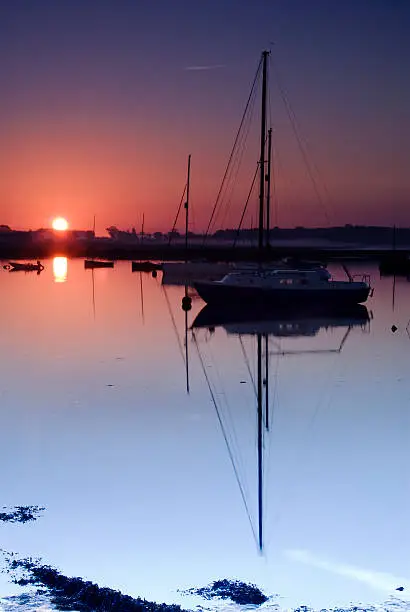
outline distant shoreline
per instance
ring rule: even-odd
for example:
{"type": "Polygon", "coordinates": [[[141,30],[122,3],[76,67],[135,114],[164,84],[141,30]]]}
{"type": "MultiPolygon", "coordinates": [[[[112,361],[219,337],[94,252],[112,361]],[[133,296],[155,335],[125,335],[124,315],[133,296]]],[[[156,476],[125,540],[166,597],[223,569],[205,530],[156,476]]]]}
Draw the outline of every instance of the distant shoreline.
{"type": "MultiPolygon", "coordinates": [[[[50,230],[43,230],[23,232],[9,229],[0,232],[0,258],[5,259],[17,258],[38,259],[59,255],[107,259],[175,261],[189,259],[199,259],[213,261],[257,261],[262,259],[268,261],[287,256],[332,260],[344,258],[377,259],[388,257],[405,258],[410,252],[410,228],[400,228],[361,226],[349,226],[322,228],[301,228],[287,229],[275,228],[270,231],[270,246],[260,251],[258,247],[258,230],[220,230],[207,238],[205,244],[203,235],[188,234],[188,249],[185,248],[185,237],[176,232],[169,234],[156,233],[151,235],[143,235],[119,230],[110,237],[96,237],[93,232],[79,231],[70,231],[63,233],[56,233],[50,230]]],[[[267,237],[265,232],[264,237],[265,246],[267,237]]]]}
{"type": "Polygon", "coordinates": [[[57,256],[64,256],[72,258],[93,258],[111,260],[184,261],[186,260],[225,261],[271,261],[287,256],[326,261],[345,259],[380,260],[389,257],[403,258],[410,255],[410,248],[393,249],[387,246],[363,247],[340,245],[325,247],[284,245],[271,247],[260,252],[256,248],[246,247],[204,247],[189,248],[187,252],[182,246],[159,247],[154,245],[137,246],[133,248],[128,245],[113,244],[101,246],[89,245],[21,245],[0,245],[0,259],[4,260],[19,259],[42,259],[57,256]]]}

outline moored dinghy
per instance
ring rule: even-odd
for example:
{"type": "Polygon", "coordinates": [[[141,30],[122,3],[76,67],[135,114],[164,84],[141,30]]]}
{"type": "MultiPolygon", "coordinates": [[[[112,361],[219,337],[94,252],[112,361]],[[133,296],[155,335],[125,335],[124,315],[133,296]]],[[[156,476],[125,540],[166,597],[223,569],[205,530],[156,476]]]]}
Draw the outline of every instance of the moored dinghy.
{"type": "Polygon", "coordinates": [[[104,268],[113,268],[114,266],[114,262],[112,261],[90,260],[86,260],[85,259],[84,264],[85,269],[104,268]]]}
{"type": "Polygon", "coordinates": [[[44,269],[44,267],[38,259],[36,263],[26,262],[9,262],[9,264],[3,265],[4,269],[9,270],[12,272],[20,271],[29,272],[34,272],[41,273],[44,269]]]}

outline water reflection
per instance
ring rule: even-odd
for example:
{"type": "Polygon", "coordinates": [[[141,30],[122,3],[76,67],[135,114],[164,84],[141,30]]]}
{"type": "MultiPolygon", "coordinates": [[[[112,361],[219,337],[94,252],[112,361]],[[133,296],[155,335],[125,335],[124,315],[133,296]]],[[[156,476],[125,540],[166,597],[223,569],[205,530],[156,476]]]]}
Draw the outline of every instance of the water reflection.
{"type": "Polygon", "coordinates": [[[59,256],[53,258],[53,271],[54,281],[57,283],[61,283],[66,282],[67,278],[68,270],[68,261],[66,257],[59,256]]]}
{"type": "MultiPolygon", "coordinates": [[[[271,426],[272,401],[270,388],[272,357],[279,356],[340,353],[343,348],[352,329],[358,327],[365,331],[370,320],[367,308],[361,305],[353,305],[340,307],[320,306],[301,307],[300,305],[264,308],[243,307],[238,304],[227,304],[223,306],[205,306],[196,317],[192,325],[194,339],[202,369],[227,449],[252,532],[260,552],[264,552],[264,502],[266,494],[264,490],[265,450],[271,426]],[[255,414],[257,461],[257,525],[255,526],[251,516],[250,503],[246,495],[235,451],[231,442],[231,437],[224,422],[223,407],[216,391],[212,384],[195,331],[204,327],[213,335],[218,327],[223,328],[228,335],[238,336],[249,377],[256,397],[255,414]],[[345,329],[336,346],[332,347],[315,346],[314,340],[311,345],[288,348],[276,341],[282,339],[315,338],[321,329],[329,333],[337,328],[345,329]],[[252,357],[247,351],[242,339],[243,336],[254,337],[256,342],[254,349],[257,371],[253,374],[250,365],[252,357]]],[[[279,361],[275,362],[274,383],[276,386],[279,361]]]]}
{"type": "MultiPolygon", "coordinates": [[[[408,467],[410,460],[410,431],[408,357],[410,346],[406,329],[410,314],[410,284],[398,279],[393,313],[390,280],[375,278],[375,297],[368,301],[374,317],[363,307],[348,313],[291,313],[271,310],[269,317],[244,318],[210,311],[195,299],[188,314],[181,309],[184,287],[161,286],[161,277],[143,276],[144,321],[140,278],[131,273],[129,262],[120,262],[111,270],[88,274],[82,260],[70,260],[70,283],[55,285],[50,261],[41,277],[2,274],[5,299],[0,301],[1,320],[0,393],[2,436],[0,469],[3,505],[38,504],[48,509],[33,526],[1,523],[2,548],[58,567],[65,576],[76,576],[129,594],[194,608],[176,590],[202,586],[227,577],[257,584],[266,594],[278,593],[287,598],[278,604],[289,609],[302,603],[317,608],[360,601],[376,603],[388,598],[395,583],[404,585],[410,545],[408,467]],[[378,583],[360,578],[369,575],[390,574],[394,579],[378,583]],[[263,557],[258,554],[258,547],[260,508],[262,512],[263,557]],[[98,317],[93,318],[91,279],[95,284],[98,317]],[[218,417],[198,354],[197,344],[219,413],[218,417]],[[186,356],[189,347],[189,396],[187,392],[186,356]],[[236,469],[248,510],[248,515],[233,465],[236,469]],[[339,351],[347,330],[350,334],[339,351]],[[258,404],[260,385],[263,401],[258,404]]],[[[0,574],[0,594],[16,594],[18,588],[0,574]]]]}
{"type": "Polygon", "coordinates": [[[193,329],[205,327],[211,330],[218,326],[223,327],[228,334],[255,334],[259,333],[273,335],[277,337],[287,337],[316,336],[321,329],[327,330],[339,327],[360,327],[365,328],[370,321],[370,316],[366,307],[358,304],[338,309],[328,309],[324,308],[308,309],[301,307],[279,307],[261,310],[237,308],[225,309],[206,305],[197,316],[192,325],[193,329]]]}

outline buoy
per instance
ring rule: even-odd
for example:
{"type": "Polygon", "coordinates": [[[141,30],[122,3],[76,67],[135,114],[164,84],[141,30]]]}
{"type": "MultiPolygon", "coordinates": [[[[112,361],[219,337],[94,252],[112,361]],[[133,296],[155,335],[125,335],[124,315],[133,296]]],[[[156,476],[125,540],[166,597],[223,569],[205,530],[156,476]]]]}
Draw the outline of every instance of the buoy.
{"type": "Polygon", "coordinates": [[[192,305],[192,298],[186,295],[182,298],[182,308],[184,311],[188,311],[191,309],[192,305]]]}

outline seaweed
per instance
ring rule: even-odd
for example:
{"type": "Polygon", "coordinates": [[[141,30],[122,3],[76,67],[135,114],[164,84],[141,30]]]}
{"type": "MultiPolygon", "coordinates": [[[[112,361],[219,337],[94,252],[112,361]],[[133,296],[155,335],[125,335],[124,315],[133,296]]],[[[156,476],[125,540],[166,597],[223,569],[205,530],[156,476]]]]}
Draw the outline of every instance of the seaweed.
{"type": "Polygon", "coordinates": [[[110,588],[102,587],[90,581],[86,581],[80,577],[68,577],[59,572],[56,568],[41,563],[41,559],[23,558],[17,558],[14,554],[3,551],[8,568],[6,572],[10,574],[13,583],[22,586],[28,586],[45,587],[49,593],[51,601],[58,609],[67,611],[72,610],[84,612],[186,612],[178,605],[168,605],[164,603],[160,604],[148,601],[139,597],[135,598],[110,588]]]}
{"type": "Polygon", "coordinates": [[[204,587],[194,589],[194,588],[184,591],[185,593],[198,595],[208,600],[215,598],[228,599],[240,605],[260,605],[268,600],[268,597],[255,585],[236,580],[223,579],[215,581],[211,584],[204,587]]]}
{"type": "MultiPolygon", "coordinates": [[[[7,512],[0,512],[0,522],[25,523],[37,520],[38,516],[46,508],[37,506],[16,506],[7,512]]],[[[7,507],[3,507],[3,510],[7,510],[7,507]]]]}

